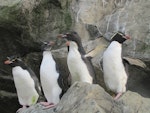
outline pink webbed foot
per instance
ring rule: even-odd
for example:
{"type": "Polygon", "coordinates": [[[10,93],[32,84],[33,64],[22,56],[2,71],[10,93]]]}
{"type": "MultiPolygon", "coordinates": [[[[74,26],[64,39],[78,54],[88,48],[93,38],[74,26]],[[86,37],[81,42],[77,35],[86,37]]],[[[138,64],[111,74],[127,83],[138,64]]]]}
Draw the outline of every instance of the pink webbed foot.
{"type": "Polygon", "coordinates": [[[48,109],[49,108],[55,107],[54,103],[42,102],[39,103],[45,107],[44,109],[48,109]]]}
{"type": "Polygon", "coordinates": [[[117,100],[122,94],[123,93],[118,93],[114,99],[115,100],[117,100]]]}
{"type": "Polygon", "coordinates": [[[22,108],[20,108],[15,112],[18,113],[22,110],[28,107],[24,105],[23,104],[22,108]]]}

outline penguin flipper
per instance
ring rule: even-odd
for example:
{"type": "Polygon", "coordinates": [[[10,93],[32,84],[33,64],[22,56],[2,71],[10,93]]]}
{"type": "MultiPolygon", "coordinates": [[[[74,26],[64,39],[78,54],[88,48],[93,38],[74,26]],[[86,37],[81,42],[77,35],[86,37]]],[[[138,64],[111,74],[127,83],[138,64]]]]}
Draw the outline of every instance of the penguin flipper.
{"type": "MultiPolygon", "coordinates": [[[[71,81],[69,84],[69,81],[68,77],[63,77],[63,75],[61,74],[59,74],[58,83],[62,90],[62,92],[60,96],[60,99],[62,97],[64,93],[67,93],[65,92],[69,89],[71,81]]],[[[69,76],[69,75],[68,74],[68,76],[69,76]]]]}
{"type": "Polygon", "coordinates": [[[131,64],[127,61],[129,60],[123,59],[122,60],[123,64],[125,68],[125,71],[127,75],[128,77],[129,75],[128,69],[129,71],[128,66],[129,65],[131,64]]]}
{"type": "Polygon", "coordinates": [[[32,68],[28,68],[28,70],[31,75],[32,79],[33,79],[35,84],[35,88],[39,95],[43,95],[42,94],[41,86],[39,80],[35,74],[31,69],[32,68]]]}
{"type": "MultiPolygon", "coordinates": [[[[62,97],[64,93],[68,90],[71,85],[71,81],[69,81],[68,77],[69,79],[69,74],[64,74],[64,75],[59,71],[61,70],[60,66],[56,64],[56,69],[59,74],[58,80],[57,80],[60,87],[61,87],[62,91],[61,96],[60,94],[60,99],[62,97]]],[[[56,61],[54,57],[53,57],[56,62],[57,61],[58,61],[57,59],[56,61]]]]}
{"type": "Polygon", "coordinates": [[[101,71],[103,72],[103,58],[101,56],[100,60],[99,65],[101,71]]]}

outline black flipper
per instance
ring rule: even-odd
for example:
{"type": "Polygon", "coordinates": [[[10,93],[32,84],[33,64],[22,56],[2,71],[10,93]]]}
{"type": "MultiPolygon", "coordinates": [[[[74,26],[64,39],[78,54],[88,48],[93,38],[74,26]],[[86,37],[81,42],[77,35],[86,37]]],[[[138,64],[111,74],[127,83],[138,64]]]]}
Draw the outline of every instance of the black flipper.
{"type": "Polygon", "coordinates": [[[27,67],[27,69],[29,72],[31,76],[34,81],[35,85],[35,88],[40,96],[42,96],[41,86],[39,80],[36,75],[32,70],[31,68],[27,67]]]}
{"type": "Polygon", "coordinates": [[[122,58],[123,65],[124,63],[125,70],[127,74],[127,76],[129,76],[129,72],[127,71],[129,70],[128,67],[129,69],[129,64],[131,64],[127,61],[129,60],[123,59],[122,58]]]}
{"type": "Polygon", "coordinates": [[[69,88],[71,85],[71,81],[70,83],[71,78],[69,81],[69,70],[67,74],[65,73],[66,74],[60,72],[62,72],[65,70],[66,73],[65,67],[60,67],[60,65],[57,65],[58,64],[60,63],[59,60],[55,60],[55,58],[53,57],[56,63],[56,67],[56,69],[59,74],[58,83],[62,90],[62,92],[60,96],[60,99],[62,97],[65,92],[66,94],[66,92],[69,88]],[[62,70],[63,71],[61,71],[61,70],[62,70]]]}
{"type": "Polygon", "coordinates": [[[103,59],[101,57],[99,64],[100,69],[103,73],[103,59]]]}

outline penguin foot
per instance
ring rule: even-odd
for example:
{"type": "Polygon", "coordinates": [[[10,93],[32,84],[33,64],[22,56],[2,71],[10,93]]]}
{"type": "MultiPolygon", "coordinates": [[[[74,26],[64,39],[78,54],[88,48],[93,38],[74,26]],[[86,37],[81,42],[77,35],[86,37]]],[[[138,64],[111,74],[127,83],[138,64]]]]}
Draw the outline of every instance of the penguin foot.
{"type": "Polygon", "coordinates": [[[24,109],[26,109],[28,107],[24,105],[23,104],[22,108],[20,108],[15,112],[18,113],[24,109]]]}
{"type": "Polygon", "coordinates": [[[123,93],[118,93],[114,99],[115,100],[117,100],[122,94],[123,93]]]}
{"type": "Polygon", "coordinates": [[[49,108],[55,107],[54,103],[42,102],[39,103],[45,107],[44,109],[48,109],[49,108]]]}

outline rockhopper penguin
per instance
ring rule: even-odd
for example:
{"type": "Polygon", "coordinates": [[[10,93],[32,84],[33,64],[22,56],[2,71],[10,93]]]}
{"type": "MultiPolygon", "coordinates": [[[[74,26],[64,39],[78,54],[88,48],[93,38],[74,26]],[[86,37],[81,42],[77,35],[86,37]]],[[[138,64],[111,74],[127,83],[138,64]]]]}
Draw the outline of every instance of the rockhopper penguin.
{"type": "Polygon", "coordinates": [[[123,63],[122,56],[122,46],[123,42],[127,40],[128,39],[130,38],[124,34],[120,32],[117,32],[116,34],[112,36],[111,42],[107,49],[105,51],[103,55],[103,69],[104,77],[104,81],[106,85],[106,87],[117,94],[115,98],[113,99],[118,99],[122,94],[122,93],[126,91],[126,85],[128,77],[126,71],[125,67],[123,63]]]}
{"type": "Polygon", "coordinates": [[[72,84],[77,81],[86,82],[92,84],[95,79],[95,74],[93,66],[91,62],[91,59],[86,57],[85,58],[85,54],[86,54],[84,49],[82,45],[81,39],[77,33],[73,31],[72,32],[64,34],[60,34],[58,37],[60,38],[67,39],[67,43],[69,48],[68,50],[69,50],[67,58],[67,63],[71,76],[71,84],[72,84]]]}
{"type": "Polygon", "coordinates": [[[27,108],[25,107],[30,106],[36,104],[39,97],[38,91],[41,95],[41,90],[38,79],[33,71],[26,65],[24,63],[21,59],[16,56],[12,56],[7,58],[9,59],[7,60],[3,63],[10,65],[12,68],[12,73],[14,80],[15,85],[18,97],[19,102],[23,107],[17,110],[19,111],[23,108],[27,108]]]}
{"type": "Polygon", "coordinates": [[[43,53],[43,57],[40,67],[40,76],[42,88],[47,101],[48,102],[41,102],[41,104],[45,106],[47,108],[53,107],[54,106],[58,104],[59,103],[62,92],[62,88],[61,88],[63,80],[61,79],[63,79],[61,75],[59,73],[56,66],[57,66],[55,61],[52,55],[51,50],[52,45],[54,45],[54,42],[49,42],[45,41],[45,43],[44,41],[42,47],[43,53]]]}

